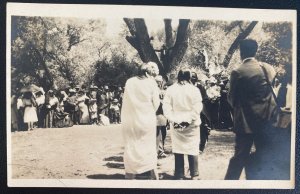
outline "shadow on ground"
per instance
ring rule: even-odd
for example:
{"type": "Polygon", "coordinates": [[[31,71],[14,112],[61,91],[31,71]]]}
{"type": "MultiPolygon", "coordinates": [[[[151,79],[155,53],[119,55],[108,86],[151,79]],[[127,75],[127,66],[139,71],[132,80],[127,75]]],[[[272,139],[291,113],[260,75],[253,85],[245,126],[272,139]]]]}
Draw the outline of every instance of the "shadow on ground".
{"type": "Polygon", "coordinates": [[[123,162],[123,156],[110,156],[112,157],[104,158],[104,161],[110,161],[119,162],[123,162]]]}
{"type": "Polygon", "coordinates": [[[118,174],[100,174],[88,175],[87,178],[90,179],[124,179],[124,175],[122,174],[116,173],[118,174]]]}
{"type": "Polygon", "coordinates": [[[124,164],[122,163],[108,162],[105,164],[106,167],[111,168],[121,169],[125,169],[124,164]]]}

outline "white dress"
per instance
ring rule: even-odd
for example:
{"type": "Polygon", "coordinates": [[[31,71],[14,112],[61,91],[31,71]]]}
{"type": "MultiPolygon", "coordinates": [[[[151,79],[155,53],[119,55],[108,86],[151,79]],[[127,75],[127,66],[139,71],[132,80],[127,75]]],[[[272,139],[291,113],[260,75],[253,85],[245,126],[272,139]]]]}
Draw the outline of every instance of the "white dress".
{"type": "Polygon", "coordinates": [[[193,155],[198,155],[199,151],[200,135],[200,126],[199,128],[201,122],[200,117],[200,113],[203,108],[201,95],[199,89],[191,84],[187,83],[183,85],[176,83],[167,89],[164,97],[163,104],[163,108],[164,114],[171,124],[171,132],[172,148],[172,152],[175,153],[193,155]],[[182,130],[178,129],[174,129],[173,124],[174,122],[178,123],[185,122],[191,123],[188,127],[182,130]]]}
{"type": "Polygon", "coordinates": [[[36,122],[38,121],[36,107],[33,106],[31,100],[29,99],[23,99],[23,106],[25,107],[24,114],[24,122],[27,123],[32,122],[36,122]]]}
{"type": "Polygon", "coordinates": [[[159,90],[154,79],[150,78],[140,79],[142,78],[134,77],[126,81],[123,103],[121,111],[122,129],[125,144],[124,157],[125,172],[128,173],[139,174],[154,169],[156,169],[157,165],[156,138],[156,114],[155,114],[160,102],[159,97],[159,90]]]}
{"type": "Polygon", "coordinates": [[[82,114],[80,119],[80,123],[83,124],[88,124],[89,122],[89,114],[88,107],[85,103],[85,101],[87,98],[87,96],[85,95],[81,95],[83,96],[78,96],[77,99],[78,106],[80,111],[81,111],[82,114]]]}

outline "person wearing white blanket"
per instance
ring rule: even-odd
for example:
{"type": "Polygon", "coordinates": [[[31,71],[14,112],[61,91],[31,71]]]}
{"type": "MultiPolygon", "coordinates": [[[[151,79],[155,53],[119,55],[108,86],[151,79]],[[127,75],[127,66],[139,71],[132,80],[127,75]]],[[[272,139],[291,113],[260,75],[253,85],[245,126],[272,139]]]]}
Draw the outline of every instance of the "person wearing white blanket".
{"type": "Polygon", "coordinates": [[[137,174],[148,172],[151,172],[151,179],[159,179],[156,171],[157,165],[156,140],[156,111],[158,108],[160,103],[159,94],[159,89],[153,77],[155,73],[154,72],[153,63],[142,64],[140,68],[140,72],[138,76],[128,79],[125,85],[125,89],[121,113],[122,129],[125,146],[124,155],[125,177],[127,179],[135,179],[137,174]]]}
{"type": "Polygon", "coordinates": [[[189,167],[190,169],[191,179],[195,180],[199,179],[198,164],[198,160],[200,137],[200,113],[203,107],[201,95],[199,89],[190,83],[191,75],[190,71],[184,70],[180,70],[178,74],[178,82],[169,87],[166,91],[164,100],[163,101],[163,110],[166,117],[170,122],[171,126],[172,151],[175,157],[175,179],[182,180],[184,177],[184,154],[188,155],[189,167]]]}

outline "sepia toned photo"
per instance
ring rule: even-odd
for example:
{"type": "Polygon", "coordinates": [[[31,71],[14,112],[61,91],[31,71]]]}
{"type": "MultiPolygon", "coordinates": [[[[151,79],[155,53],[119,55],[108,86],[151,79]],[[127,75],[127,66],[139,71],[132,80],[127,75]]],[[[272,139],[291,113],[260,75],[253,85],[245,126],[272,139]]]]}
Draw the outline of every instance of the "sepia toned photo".
{"type": "Polygon", "coordinates": [[[7,105],[7,111],[8,187],[88,187],[111,188],[262,188],[291,189],[295,187],[296,79],[296,10],[265,10],[152,6],[34,4],[9,3],[7,11],[7,105]]]}

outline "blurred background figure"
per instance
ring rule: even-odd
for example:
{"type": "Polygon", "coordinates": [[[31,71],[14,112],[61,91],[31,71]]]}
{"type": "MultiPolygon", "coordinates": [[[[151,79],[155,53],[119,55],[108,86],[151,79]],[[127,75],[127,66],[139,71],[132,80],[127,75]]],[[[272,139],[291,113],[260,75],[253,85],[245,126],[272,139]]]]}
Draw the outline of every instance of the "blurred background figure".
{"type": "Polygon", "coordinates": [[[121,106],[119,102],[118,103],[118,99],[115,98],[111,103],[110,107],[110,111],[111,119],[109,120],[113,121],[111,122],[115,124],[120,123],[120,106],[121,106]]]}
{"type": "Polygon", "coordinates": [[[53,119],[54,117],[54,112],[56,109],[59,103],[58,99],[55,95],[53,90],[49,90],[46,95],[45,102],[45,107],[44,112],[45,116],[43,117],[44,119],[43,124],[44,128],[52,128],[54,125],[53,119]]]}
{"type": "Polygon", "coordinates": [[[28,131],[33,129],[34,125],[33,127],[34,122],[36,122],[38,121],[36,108],[37,106],[37,104],[34,96],[32,92],[25,92],[23,95],[23,100],[22,98],[24,109],[24,123],[27,123],[28,127],[28,131]]]}
{"type": "Polygon", "coordinates": [[[157,135],[156,133],[157,139],[157,148],[158,158],[163,158],[167,156],[165,153],[164,149],[164,145],[167,133],[167,129],[166,124],[167,126],[167,120],[163,113],[162,103],[164,96],[165,91],[163,85],[164,87],[164,81],[162,77],[163,76],[157,75],[155,78],[155,79],[160,91],[159,95],[160,99],[160,104],[158,110],[156,111],[157,123],[157,135]]]}
{"type": "Polygon", "coordinates": [[[34,95],[36,96],[37,108],[38,123],[38,127],[41,128],[43,127],[44,114],[43,112],[45,101],[45,93],[43,89],[41,87],[41,91],[39,91],[34,95]]]}
{"type": "Polygon", "coordinates": [[[79,120],[79,124],[88,124],[89,122],[89,114],[88,107],[86,103],[86,102],[88,99],[88,97],[86,95],[84,90],[80,89],[78,92],[78,95],[76,101],[77,106],[78,104],[79,112],[78,118],[79,120]]]}

